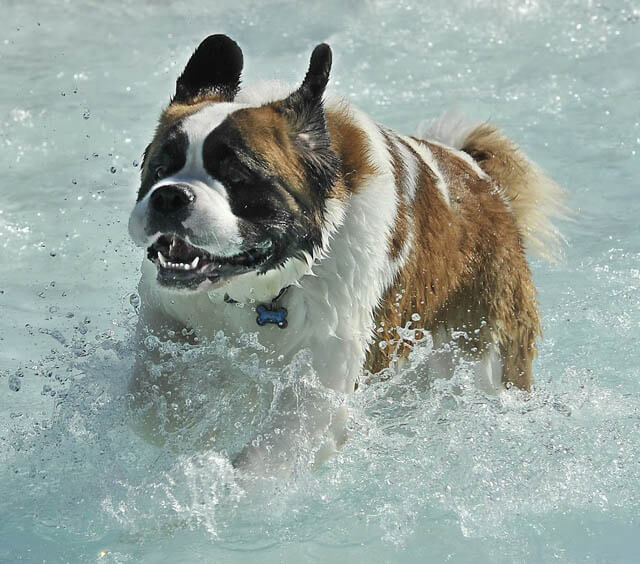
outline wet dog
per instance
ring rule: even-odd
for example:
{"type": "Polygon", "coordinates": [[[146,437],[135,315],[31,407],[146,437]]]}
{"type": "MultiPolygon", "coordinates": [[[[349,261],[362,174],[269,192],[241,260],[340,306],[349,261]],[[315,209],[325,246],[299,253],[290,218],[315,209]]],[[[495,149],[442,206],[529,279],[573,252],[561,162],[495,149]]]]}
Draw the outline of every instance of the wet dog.
{"type": "MultiPolygon", "coordinates": [[[[179,338],[182,332],[205,340],[221,330],[230,334],[256,333],[266,352],[284,367],[301,349],[310,351],[312,367],[323,386],[340,394],[351,393],[362,375],[375,374],[406,357],[416,340],[429,339],[435,349],[428,367],[437,374],[448,375],[461,357],[471,364],[482,386],[530,388],[535,342],[540,332],[535,290],[525,255],[526,244],[551,257],[561,237],[549,219],[561,209],[561,190],[494,126],[445,119],[434,126],[430,139],[401,135],[379,124],[344,100],[325,94],[333,58],[328,44],[314,48],[305,78],[297,89],[285,89],[268,84],[246,91],[239,89],[244,56],[236,43],[224,35],[213,35],[201,42],[177,80],[174,98],[163,112],[144,157],[137,201],[128,226],[134,242],[146,251],[139,290],[142,304],[139,331],[140,341],[152,334],[179,338]]],[[[318,460],[339,447],[344,438],[345,409],[321,399],[305,410],[287,409],[240,452],[233,463],[239,468],[263,474],[282,474],[293,468],[292,435],[299,431],[318,439],[318,460]]],[[[133,383],[134,394],[151,384],[143,357],[133,383]]]]}

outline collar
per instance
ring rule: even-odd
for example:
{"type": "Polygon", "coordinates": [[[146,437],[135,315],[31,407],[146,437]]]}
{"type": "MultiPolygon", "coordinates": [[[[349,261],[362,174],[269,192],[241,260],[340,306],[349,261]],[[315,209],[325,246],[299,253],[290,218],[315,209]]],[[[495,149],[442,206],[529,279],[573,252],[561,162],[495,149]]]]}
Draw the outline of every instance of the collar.
{"type": "MultiPolygon", "coordinates": [[[[259,326],[263,326],[267,324],[275,324],[282,329],[286,328],[288,324],[287,319],[288,312],[286,308],[282,306],[278,306],[278,302],[284,295],[291,286],[286,286],[267,304],[262,303],[257,305],[256,310],[257,315],[256,322],[259,326]]],[[[232,304],[239,303],[232,298],[226,293],[223,300],[227,303],[232,304]]]]}

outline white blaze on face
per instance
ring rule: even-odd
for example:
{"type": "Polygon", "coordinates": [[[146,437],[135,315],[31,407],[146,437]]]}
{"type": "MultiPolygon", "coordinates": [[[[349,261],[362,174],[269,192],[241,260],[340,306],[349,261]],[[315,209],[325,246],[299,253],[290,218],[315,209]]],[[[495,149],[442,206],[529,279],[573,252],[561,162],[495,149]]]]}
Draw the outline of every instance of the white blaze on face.
{"type": "Polygon", "coordinates": [[[208,135],[224,121],[228,115],[247,106],[242,104],[228,103],[217,103],[208,106],[188,117],[183,122],[181,128],[188,135],[189,145],[185,165],[181,171],[182,172],[194,174],[204,174],[209,179],[211,178],[206,172],[203,161],[203,144],[208,135]]]}
{"type": "Polygon", "coordinates": [[[132,238],[140,247],[147,247],[153,243],[161,233],[149,233],[147,226],[149,219],[149,202],[154,192],[163,186],[175,184],[187,184],[195,196],[195,201],[192,212],[182,223],[185,233],[192,233],[194,237],[187,237],[190,243],[218,256],[228,256],[240,252],[242,240],[239,230],[237,217],[232,213],[227,192],[223,184],[210,176],[205,169],[203,161],[203,144],[208,135],[231,113],[246,106],[241,104],[227,103],[218,103],[206,107],[185,119],[180,126],[189,139],[184,166],[177,172],[157,182],[135,206],[129,221],[129,231],[132,238]]]}

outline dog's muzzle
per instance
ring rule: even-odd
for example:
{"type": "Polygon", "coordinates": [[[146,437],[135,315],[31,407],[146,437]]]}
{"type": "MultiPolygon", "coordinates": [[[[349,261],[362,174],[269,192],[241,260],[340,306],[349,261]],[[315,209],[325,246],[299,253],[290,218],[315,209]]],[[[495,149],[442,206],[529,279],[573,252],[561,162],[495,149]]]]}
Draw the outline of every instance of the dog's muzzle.
{"type": "Polygon", "coordinates": [[[173,214],[183,210],[195,202],[196,196],[189,186],[184,184],[175,184],[158,187],[153,193],[150,198],[149,204],[153,212],[161,214],[173,214]]]}

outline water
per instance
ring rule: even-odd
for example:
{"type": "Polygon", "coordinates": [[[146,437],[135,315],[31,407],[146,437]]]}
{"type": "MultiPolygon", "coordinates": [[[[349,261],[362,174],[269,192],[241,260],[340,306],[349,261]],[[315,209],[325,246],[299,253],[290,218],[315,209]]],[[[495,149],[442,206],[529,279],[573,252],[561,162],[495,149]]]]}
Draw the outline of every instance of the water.
{"type": "MultiPolygon", "coordinates": [[[[3,171],[0,200],[0,562],[492,562],[640,562],[637,538],[640,531],[640,351],[640,252],[638,180],[640,176],[640,77],[640,3],[525,0],[411,3],[379,1],[329,2],[160,2],[144,0],[114,4],[93,1],[24,3],[4,0],[0,30],[0,164],[3,171]],[[562,226],[570,241],[565,264],[554,266],[532,261],[546,330],[536,367],[536,388],[533,394],[511,393],[490,399],[475,390],[462,369],[451,382],[424,382],[419,370],[427,349],[417,350],[411,365],[387,383],[369,386],[351,398],[350,439],[341,454],[319,469],[249,496],[235,483],[226,458],[215,450],[198,448],[198,438],[211,429],[227,431],[220,443],[229,449],[269,413],[271,372],[259,363],[240,366],[247,378],[242,387],[214,370],[216,357],[234,355],[234,345],[221,338],[207,350],[214,363],[202,369],[209,379],[184,393],[194,404],[188,430],[162,447],[145,444],[129,429],[122,401],[133,356],[130,340],[136,317],[135,291],[140,259],[125,231],[134,198],[140,158],[162,104],[167,103],[177,74],[200,38],[223,31],[240,42],[246,57],[245,82],[267,77],[299,82],[313,44],[328,40],[335,53],[332,86],[384,123],[405,133],[454,105],[473,117],[497,122],[568,189],[576,220],[562,226]],[[261,392],[264,412],[244,415],[236,434],[224,424],[243,396],[261,392]]],[[[298,363],[288,376],[311,389],[315,385],[298,363]]]]}

